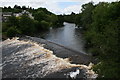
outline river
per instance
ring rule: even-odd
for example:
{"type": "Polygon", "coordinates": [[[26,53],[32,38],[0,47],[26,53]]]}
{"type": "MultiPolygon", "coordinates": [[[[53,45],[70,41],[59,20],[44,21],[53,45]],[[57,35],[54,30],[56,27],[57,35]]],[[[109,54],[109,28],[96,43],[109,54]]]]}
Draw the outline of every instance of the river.
{"type": "Polygon", "coordinates": [[[64,22],[64,26],[59,28],[53,28],[52,30],[52,28],[48,31],[44,33],[44,39],[46,39],[47,40],[61,45],[74,50],[82,53],[85,53],[84,46],[85,43],[82,36],[81,32],[79,28],[76,28],[75,24],[69,23],[64,22]]]}
{"type": "Polygon", "coordinates": [[[84,80],[95,79],[97,76],[97,74],[90,68],[94,65],[90,63],[88,67],[84,64],[90,62],[91,58],[91,57],[85,54],[80,54],[76,51],[83,52],[84,52],[84,42],[82,38],[82,34],[81,34],[79,29],[75,28],[75,24],[65,23],[64,22],[64,27],[53,29],[51,29],[47,32],[45,32],[45,36],[44,36],[46,40],[40,38],[27,36],[25,37],[9,39],[2,41],[0,48],[1,50],[2,48],[2,64],[0,64],[0,71],[2,71],[2,78],[26,78],[24,79],[31,78],[69,78],[67,79],[83,78],[84,80]],[[59,57],[58,55],[62,55],[64,57],[59,57]],[[49,50],[49,48],[55,49],[53,50],[49,50]],[[67,48],[63,47],[65,46],[69,48],[67,48]],[[70,50],[70,49],[74,49],[75,50],[70,50]]]}
{"type": "MultiPolygon", "coordinates": [[[[26,36],[26,38],[18,38],[8,39],[4,41],[3,40],[1,44],[0,42],[0,46],[2,44],[0,47],[1,50],[2,48],[2,64],[0,64],[0,71],[2,71],[2,78],[8,79],[10,78],[21,79],[26,78],[24,79],[37,78],[68,78],[70,79],[81,78],[84,80],[88,80],[92,79],[94,80],[97,76],[93,70],[90,68],[94,65],[90,63],[89,66],[83,65],[84,64],[79,64],[71,63],[70,57],[64,58],[57,57],[55,52],[45,48],[42,44],[38,44],[40,40],[40,43],[45,42],[48,46],[50,45],[49,41],[44,40],[44,39],[33,37],[26,36]]],[[[59,46],[53,43],[51,43],[54,47],[52,48],[58,48],[57,51],[62,54],[64,55],[67,53],[73,53],[73,56],[71,54],[71,58],[72,57],[76,58],[74,59],[80,62],[83,61],[87,62],[87,60],[91,60],[86,57],[90,57],[84,54],[79,55],[75,53],[71,52],[73,51],[68,52],[67,49],[63,51],[64,47],[59,46]],[[62,51],[62,52],[59,51],[63,50],[62,51]],[[76,55],[78,56],[75,56],[76,55]]]]}

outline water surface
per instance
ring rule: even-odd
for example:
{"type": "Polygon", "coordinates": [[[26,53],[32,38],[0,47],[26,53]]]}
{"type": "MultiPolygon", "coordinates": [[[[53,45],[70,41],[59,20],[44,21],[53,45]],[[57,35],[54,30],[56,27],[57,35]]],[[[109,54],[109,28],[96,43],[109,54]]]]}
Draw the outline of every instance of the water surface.
{"type": "Polygon", "coordinates": [[[84,48],[84,43],[85,43],[82,36],[80,29],[76,28],[75,24],[67,23],[65,22],[63,27],[58,28],[50,29],[48,32],[44,33],[44,37],[45,39],[56,43],[64,46],[69,48],[80,52],[85,53],[84,48]]]}

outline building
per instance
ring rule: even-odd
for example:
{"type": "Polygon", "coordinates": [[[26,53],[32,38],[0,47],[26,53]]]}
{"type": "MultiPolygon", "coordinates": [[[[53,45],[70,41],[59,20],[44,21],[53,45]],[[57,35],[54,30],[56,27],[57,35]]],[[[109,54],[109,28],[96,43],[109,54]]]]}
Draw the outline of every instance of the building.
{"type": "Polygon", "coordinates": [[[24,10],[20,13],[14,13],[12,14],[16,17],[23,16],[21,15],[26,14],[32,19],[33,19],[35,18],[31,15],[33,14],[25,10],[24,10]]]}
{"type": "Polygon", "coordinates": [[[31,19],[33,19],[35,18],[31,15],[33,14],[25,10],[24,9],[21,13],[17,13],[7,12],[3,12],[2,15],[2,21],[5,22],[9,19],[7,18],[11,16],[19,17],[23,15],[23,14],[27,14],[31,19]]]}
{"type": "Polygon", "coordinates": [[[2,15],[2,21],[5,22],[9,19],[7,18],[13,15],[12,12],[3,12],[2,15]]]}

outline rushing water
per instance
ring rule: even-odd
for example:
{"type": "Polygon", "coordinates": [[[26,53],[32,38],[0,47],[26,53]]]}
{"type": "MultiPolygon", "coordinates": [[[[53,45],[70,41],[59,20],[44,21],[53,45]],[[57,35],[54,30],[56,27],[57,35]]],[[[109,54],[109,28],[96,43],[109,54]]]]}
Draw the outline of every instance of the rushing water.
{"type": "Polygon", "coordinates": [[[75,24],[67,23],[65,21],[64,26],[64,27],[57,28],[51,29],[47,32],[44,34],[44,38],[47,40],[60,44],[64,46],[72,49],[80,52],[85,53],[84,48],[84,41],[82,37],[82,33],[81,35],[80,29],[76,28],[75,24]]]}
{"type": "Polygon", "coordinates": [[[53,51],[48,50],[43,47],[43,44],[39,44],[35,42],[29,41],[18,40],[18,38],[13,38],[12,40],[8,39],[2,42],[2,43],[0,42],[0,49],[2,49],[2,64],[0,66],[0,72],[2,68],[2,77],[5,78],[76,78],[76,77],[80,78],[84,78],[84,80],[89,80],[91,78],[96,78],[97,76],[93,70],[91,70],[91,68],[93,64],[90,64],[89,66],[77,64],[71,64],[68,58],[65,59],[61,58],[58,57],[53,54],[53,51]]]}

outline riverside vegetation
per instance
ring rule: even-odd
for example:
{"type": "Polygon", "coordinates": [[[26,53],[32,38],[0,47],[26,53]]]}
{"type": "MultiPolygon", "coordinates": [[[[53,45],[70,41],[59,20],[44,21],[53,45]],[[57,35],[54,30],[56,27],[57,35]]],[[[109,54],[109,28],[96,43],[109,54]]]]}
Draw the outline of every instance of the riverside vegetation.
{"type": "MultiPolygon", "coordinates": [[[[50,12],[43,8],[33,9],[27,9],[31,12],[32,12],[35,19],[33,20],[24,15],[20,17],[10,17],[9,21],[6,23],[4,24],[3,22],[3,33],[4,33],[11,36],[15,35],[16,33],[29,35],[33,33],[36,33],[43,30],[49,29],[50,26],[61,25],[64,21],[74,23],[79,27],[82,27],[83,34],[86,42],[86,48],[88,52],[92,54],[92,56],[96,58],[97,59],[97,63],[93,68],[94,71],[99,74],[98,79],[103,77],[106,78],[120,78],[119,73],[120,75],[120,70],[118,66],[120,65],[119,58],[120,60],[120,51],[119,53],[120,45],[120,36],[119,38],[120,30],[120,1],[115,1],[117,2],[110,2],[112,3],[105,2],[101,2],[97,4],[95,4],[92,2],[87,3],[82,5],[81,13],[78,14],[72,13],[69,15],[60,15],[58,16],[50,12]]],[[[11,10],[11,9],[5,8],[4,7],[3,11],[6,10],[11,10]]],[[[16,9],[12,9],[14,11],[15,11],[17,10],[16,9]]],[[[18,10],[22,10],[21,9],[17,9],[18,10]]]]}
{"type": "Polygon", "coordinates": [[[120,36],[119,38],[120,30],[120,1],[118,2],[114,2],[110,3],[106,2],[100,2],[99,4],[93,5],[93,2],[91,2],[87,4],[82,5],[82,11],[81,13],[76,15],[76,22],[75,20],[76,25],[77,25],[83,28],[83,34],[86,41],[86,47],[89,53],[92,53],[93,56],[98,59],[98,64],[95,65],[93,69],[98,73],[100,78],[102,77],[107,78],[120,78],[119,73],[120,75],[120,71],[119,67],[120,63],[119,61],[120,57],[120,51],[119,53],[120,45],[120,36]]]}
{"type": "Polygon", "coordinates": [[[32,35],[36,33],[41,33],[39,32],[47,30],[51,27],[55,27],[62,26],[63,24],[62,20],[61,22],[61,17],[59,14],[58,16],[49,11],[45,8],[40,8],[36,9],[29,7],[28,8],[25,6],[19,7],[21,6],[15,5],[14,8],[9,7],[11,6],[2,8],[3,13],[6,12],[12,12],[13,14],[16,13],[20,13],[24,10],[28,11],[33,14],[32,15],[34,18],[35,19],[31,19],[28,14],[24,13],[23,15],[17,17],[13,16],[10,16],[6,22],[3,22],[3,34],[9,37],[12,37],[17,35],[15,34],[19,35],[17,34],[22,35],[32,35]]]}

